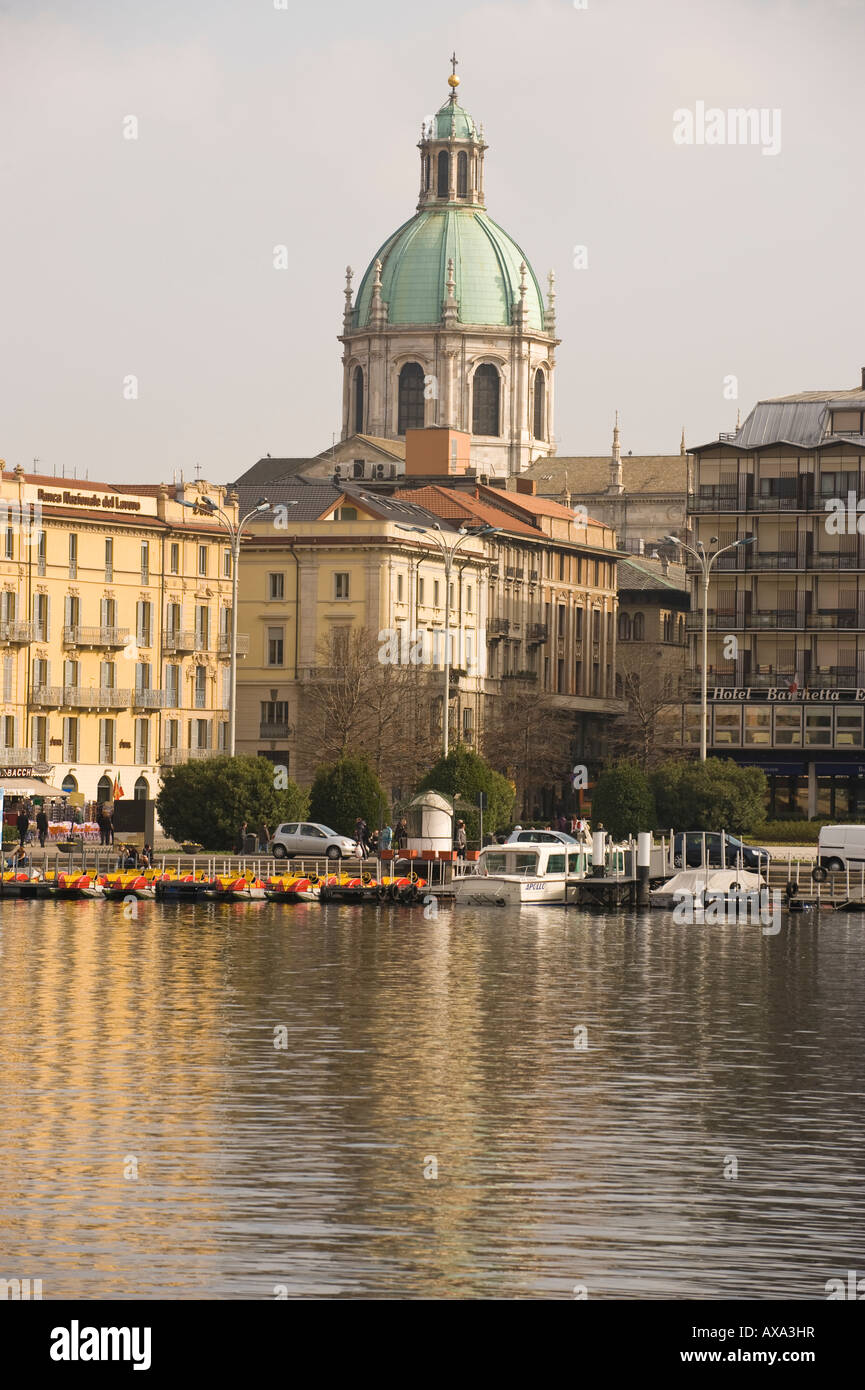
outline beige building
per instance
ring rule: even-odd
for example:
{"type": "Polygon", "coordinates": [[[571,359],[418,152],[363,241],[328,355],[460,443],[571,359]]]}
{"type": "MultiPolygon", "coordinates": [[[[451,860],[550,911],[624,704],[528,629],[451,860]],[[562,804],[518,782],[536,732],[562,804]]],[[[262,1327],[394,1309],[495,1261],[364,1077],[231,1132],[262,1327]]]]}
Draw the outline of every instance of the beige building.
{"type": "MultiPolygon", "coordinates": [[[[108,800],[116,778],[126,797],[154,798],[162,766],[214,753],[224,744],[228,704],[231,560],[224,531],[177,502],[175,488],[164,485],[114,485],[28,474],[18,468],[2,474],[0,493],[0,655],[3,689],[0,761],[12,779],[26,768],[38,769],[50,783],[91,800],[108,800]]],[[[222,488],[199,482],[180,489],[187,501],[206,496],[235,513],[222,488]]]]}

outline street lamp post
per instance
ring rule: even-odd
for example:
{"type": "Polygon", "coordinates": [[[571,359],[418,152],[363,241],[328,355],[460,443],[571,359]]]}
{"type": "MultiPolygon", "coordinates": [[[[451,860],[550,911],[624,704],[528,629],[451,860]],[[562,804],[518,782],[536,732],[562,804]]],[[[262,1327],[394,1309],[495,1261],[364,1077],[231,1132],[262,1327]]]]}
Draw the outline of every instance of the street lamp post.
{"type": "Polygon", "coordinates": [[[454,557],[459,549],[466,540],[474,537],[488,535],[500,529],[492,526],[485,526],[475,530],[468,530],[464,527],[458,527],[458,540],[449,547],[444,539],[441,527],[436,523],[433,529],[397,523],[398,529],[423,535],[434,541],[438,546],[443,557],[445,578],[444,686],[443,727],[443,756],[447,758],[449,751],[449,693],[450,671],[450,583],[454,557]]]}
{"type": "Polygon", "coordinates": [[[177,496],[178,503],[199,515],[216,518],[228,533],[232,560],[232,595],[230,645],[230,674],[228,754],[234,757],[236,741],[236,692],[237,658],[238,589],[240,544],[244,527],[251,518],[270,510],[272,504],[265,498],[259,499],[258,503],[237,523],[207,496],[191,503],[177,496]]]}
{"type": "MultiPolygon", "coordinates": [[[[711,570],[715,562],[722,554],[755,541],[755,536],[742,537],[714,552],[707,552],[702,542],[697,542],[696,548],[689,545],[676,536],[665,536],[664,540],[682,548],[694,557],[702,572],[703,610],[702,638],[701,695],[701,761],[705,761],[707,756],[708,705],[708,595],[711,570]]],[[[712,536],[710,544],[718,539],[712,536]]]]}

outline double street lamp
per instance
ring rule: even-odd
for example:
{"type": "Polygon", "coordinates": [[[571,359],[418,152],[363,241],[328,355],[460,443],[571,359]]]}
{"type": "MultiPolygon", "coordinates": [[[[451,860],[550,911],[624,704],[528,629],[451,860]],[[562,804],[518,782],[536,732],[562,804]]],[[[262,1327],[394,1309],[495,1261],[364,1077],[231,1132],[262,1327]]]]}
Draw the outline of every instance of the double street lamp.
{"type": "MultiPolygon", "coordinates": [[[[668,535],[662,538],[666,541],[680,547],[694,557],[702,572],[703,608],[702,640],[701,693],[701,761],[705,761],[707,756],[708,703],[708,595],[710,575],[713,565],[721,555],[744,545],[753,543],[757,538],[753,535],[740,538],[716,551],[707,552],[702,542],[698,541],[694,548],[677,537],[668,535]]],[[[718,537],[711,537],[710,544],[716,544],[718,537]]]]}
{"type": "Polygon", "coordinates": [[[462,526],[457,531],[458,539],[451,546],[446,542],[441,526],[436,522],[432,529],[428,528],[397,523],[397,528],[403,531],[416,533],[424,536],[436,543],[443,557],[445,577],[444,688],[443,723],[443,756],[447,758],[449,751],[450,640],[450,582],[454,556],[467,539],[488,535],[498,532],[500,528],[488,525],[470,530],[462,526]]]}
{"type": "Polygon", "coordinates": [[[202,497],[194,502],[187,501],[178,496],[176,499],[180,505],[191,510],[196,514],[218,520],[228,534],[232,559],[232,590],[230,644],[230,674],[228,754],[235,755],[236,731],[237,636],[238,612],[238,582],[240,543],[244,527],[252,518],[270,510],[272,504],[265,498],[260,498],[255,507],[237,522],[209,497],[202,497]]]}

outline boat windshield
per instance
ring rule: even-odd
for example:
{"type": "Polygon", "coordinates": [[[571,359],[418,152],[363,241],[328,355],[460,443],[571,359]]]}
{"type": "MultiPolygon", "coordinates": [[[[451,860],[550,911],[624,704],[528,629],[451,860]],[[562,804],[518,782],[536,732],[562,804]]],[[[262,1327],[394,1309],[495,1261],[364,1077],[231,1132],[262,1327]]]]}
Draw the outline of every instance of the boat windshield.
{"type": "Polygon", "coordinates": [[[537,875],[538,853],[535,851],[504,849],[487,851],[482,855],[479,867],[482,872],[493,874],[537,875]]]}

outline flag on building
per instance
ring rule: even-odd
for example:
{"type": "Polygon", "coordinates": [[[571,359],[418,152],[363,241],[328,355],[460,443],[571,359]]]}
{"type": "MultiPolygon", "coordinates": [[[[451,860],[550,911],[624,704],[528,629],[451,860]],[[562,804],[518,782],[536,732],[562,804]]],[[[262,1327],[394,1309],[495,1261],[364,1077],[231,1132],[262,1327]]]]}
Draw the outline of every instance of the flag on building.
{"type": "Polygon", "coordinates": [[[114,779],[112,796],[114,801],[121,799],[124,795],[123,788],[118,776],[114,779]]]}

